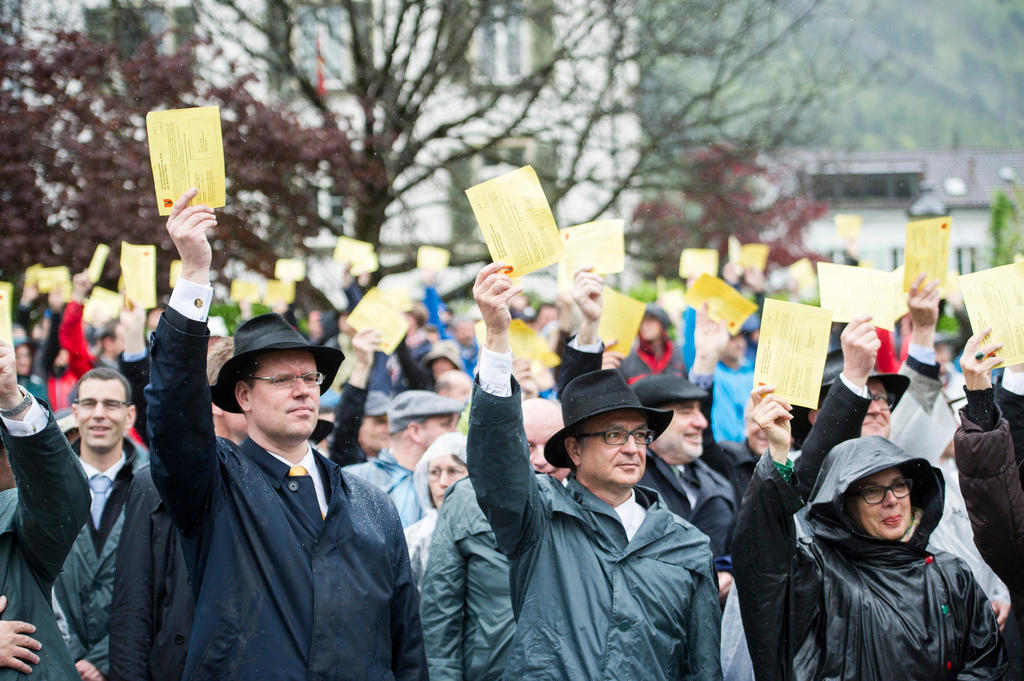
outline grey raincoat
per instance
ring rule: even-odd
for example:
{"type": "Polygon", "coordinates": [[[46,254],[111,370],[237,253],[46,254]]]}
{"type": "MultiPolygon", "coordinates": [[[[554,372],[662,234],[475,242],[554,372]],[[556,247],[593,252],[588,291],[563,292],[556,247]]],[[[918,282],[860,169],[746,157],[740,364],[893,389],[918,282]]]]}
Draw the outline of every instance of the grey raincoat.
{"type": "Polygon", "coordinates": [[[866,681],[962,679],[998,679],[1007,671],[1007,656],[988,600],[965,563],[951,554],[927,551],[928,539],[942,514],[944,486],[942,474],[922,459],[912,458],[883,437],[871,437],[846,441],[828,453],[812,492],[807,522],[810,536],[797,539],[792,516],[803,504],[793,484],[787,483],[766,453],[759,462],[739,513],[732,554],[746,636],[758,681],[828,679],[866,681]],[[912,480],[911,506],[922,509],[920,523],[908,542],[881,540],[865,535],[843,511],[844,493],[854,481],[896,465],[912,480]]]}
{"type": "Polygon", "coordinates": [[[469,470],[477,498],[496,535],[499,549],[509,557],[512,604],[518,625],[503,678],[518,681],[579,679],[589,681],[630,679],[665,680],[684,679],[721,680],[719,654],[720,612],[708,538],[691,525],[668,511],[655,491],[634,487],[638,502],[648,513],[630,542],[615,511],[572,477],[567,487],[552,477],[536,476],[530,464],[518,385],[513,381],[513,395],[501,398],[474,387],[468,439],[469,470]]]}

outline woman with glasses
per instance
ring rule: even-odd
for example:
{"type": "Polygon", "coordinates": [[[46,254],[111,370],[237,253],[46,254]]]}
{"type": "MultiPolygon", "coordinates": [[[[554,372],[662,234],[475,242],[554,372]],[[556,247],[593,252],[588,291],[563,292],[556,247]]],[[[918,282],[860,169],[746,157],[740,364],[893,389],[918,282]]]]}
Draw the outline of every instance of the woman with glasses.
{"type": "Polygon", "coordinates": [[[746,636],[757,680],[845,679],[862,681],[900,679],[995,679],[1006,674],[1007,657],[989,601],[964,562],[950,554],[928,551],[928,538],[943,514],[944,485],[941,473],[924,459],[911,457],[893,443],[877,435],[849,440],[830,450],[808,499],[807,536],[797,539],[792,515],[805,504],[796,491],[789,458],[791,406],[771,393],[772,385],[753,390],[754,418],[769,438],[769,453],[759,461],[739,513],[733,547],[734,566],[746,636]]]}

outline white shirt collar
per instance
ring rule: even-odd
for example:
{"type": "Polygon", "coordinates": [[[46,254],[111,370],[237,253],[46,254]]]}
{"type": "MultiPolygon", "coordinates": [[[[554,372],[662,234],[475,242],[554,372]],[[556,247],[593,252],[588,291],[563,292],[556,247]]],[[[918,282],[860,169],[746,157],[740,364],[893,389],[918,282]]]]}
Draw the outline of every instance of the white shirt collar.
{"type": "Polygon", "coordinates": [[[316,493],[319,506],[322,514],[326,516],[327,506],[327,502],[324,488],[319,469],[311,445],[308,445],[306,454],[298,464],[294,464],[283,457],[273,452],[267,451],[271,456],[288,466],[290,468],[295,465],[303,466],[311,478],[313,482],[316,493]]]}
{"type": "Polygon", "coordinates": [[[126,463],[126,458],[123,451],[118,461],[103,471],[88,463],[84,460],[80,458],[80,462],[86,475],[87,479],[91,479],[96,474],[102,475],[113,482],[121,469],[126,463]]]}
{"type": "Polygon", "coordinates": [[[613,508],[623,525],[628,540],[631,541],[642,524],[647,512],[636,500],[635,490],[631,490],[630,496],[623,503],[613,508]]]}

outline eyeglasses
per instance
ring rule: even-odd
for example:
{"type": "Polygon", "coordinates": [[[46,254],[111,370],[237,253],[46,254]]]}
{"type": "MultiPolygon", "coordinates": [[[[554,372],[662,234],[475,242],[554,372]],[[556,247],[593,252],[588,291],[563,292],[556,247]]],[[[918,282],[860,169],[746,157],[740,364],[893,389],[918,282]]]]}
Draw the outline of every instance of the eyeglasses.
{"type": "Polygon", "coordinates": [[[900,499],[909,495],[913,485],[913,480],[908,478],[902,478],[895,481],[890,486],[869,485],[853,491],[847,492],[847,496],[859,496],[868,504],[877,504],[882,502],[885,498],[888,492],[891,491],[896,499],[900,499]]]}
{"type": "Polygon", "coordinates": [[[265,381],[275,388],[290,388],[294,386],[297,380],[301,380],[307,387],[313,387],[321,385],[325,379],[325,375],[320,372],[310,372],[302,375],[288,374],[279,374],[267,377],[251,376],[251,379],[265,381]]]}
{"type": "Polygon", "coordinates": [[[874,402],[884,403],[886,409],[891,410],[895,404],[896,398],[894,394],[885,392],[887,393],[872,393],[870,399],[874,402]]]}
{"type": "Polygon", "coordinates": [[[613,429],[599,432],[587,433],[579,433],[574,436],[577,438],[601,436],[606,444],[614,446],[620,446],[626,444],[630,435],[638,445],[646,446],[651,444],[655,438],[655,432],[646,428],[639,428],[633,431],[629,431],[622,429],[613,429]]]}
{"type": "Polygon", "coordinates": [[[129,406],[130,402],[109,399],[100,401],[94,399],[86,398],[84,399],[76,399],[74,402],[78,407],[80,411],[90,412],[94,410],[98,405],[102,405],[105,411],[117,411],[124,407],[129,406]]]}

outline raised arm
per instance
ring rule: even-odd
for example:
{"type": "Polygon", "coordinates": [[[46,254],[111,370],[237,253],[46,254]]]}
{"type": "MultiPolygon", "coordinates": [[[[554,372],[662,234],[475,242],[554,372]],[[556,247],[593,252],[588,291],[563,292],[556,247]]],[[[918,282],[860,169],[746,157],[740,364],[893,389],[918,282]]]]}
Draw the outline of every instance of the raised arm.
{"type": "Polygon", "coordinates": [[[18,387],[14,348],[0,340],[0,408],[6,411],[0,430],[14,476],[18,486],[18,502],[13,522],[17,546],[32,568],[41,590],[48,594],[79,532],[89,516],[90,498],[88,486],[76,456],[58,427],[50,410],[18,387]]]}
{"type": "Polygon", "coordinates": [[[212,293],[209,289],[209,269],[213,254],[205,232],[217,224],[212,209],[201,205],[187,206],[197,192],[193,188],[178,199],[168,219],[167,228],[182,261],[182,272],[171,299],[171,305],[162,316],[154,336],[151,348],[150,383],[146,390],[153,479],[177,526],[184,536],[190,536],[198,530],[212,509],[212,493],[217,477],[216,446],[211,408],[211,396],[205,369],[205,360],[209,336],[205,322],[212,293]]]}
{"type": "Polygon", "coordinates": [[[603,345],[598,333],[599,322],[603,309],[603,278],[593,273],[590,266],[578,270],[575,274],[571,297],[581,311],[583,321],[577,334],[565,342],[562,355],[563,361],[558,375],[557,386],[559,394],[570,381],[580,375],[601,369],[603,345]]]}
{"type": "Polygon", "coordinates": [[[94,367],[94,360],[89,353],[88,346],[84,333],[83,322],[84,300],[91,287],[87,272],[81,272],[73,276],[72,299],[65,307],[59,330],[59,340],[61,346],[69,352],[69,369],[75,377],[83,375],[94,367]]]}
{"type": "MultiPolygon", "coordinates": [[[[908,358],[899,371],[911,380],[906,394],[927,414],[931,414],[943,385],[939,378],[940,368],[935,358],[935,335],[939,312],[940,297],[937,279],[927,284],[922,274],[914,282],[908,294],[907,302],[911,321],[911,335],[908,358]]],[[[904,417],[900,415],[908,409],[897,404],[892,416],[892,434],[890,438],[899,445],[906,447],[907,441],[902,441],[904,417]]],[[[906,437],[914,438],[911,431],[906,437]]]]}
{"type": "Polygon", "coordinates": [[[358,463],[366,460],[359,453],[358,435],[364,415],[369,377],[375,353],[380,347],[380,332],[370,327],[360,330],[353,338],[353,359],[355,365],[341,392],[341,396],[335,410],[335,427],[329,442],[329,455],[332,461],[342,466],[358,463]]]}
{"type": "Polygon", "coordinates": [[[508,340],[510,316],[507,302],[521,291],[502,271],[503,263],[493,263],[483,268],[477,276],[473,291],[486,327],[486,341],[481,353],[479,376],[473,392],[467,441],[468,467],[479,504],[494,530],[500,550],[507,555],[517,556],[539,539],[545,520],[541,507],[539,487],[529,459],[529,449],[524,429],[520,390],[511,378],[512,360],[508,340]]]}

